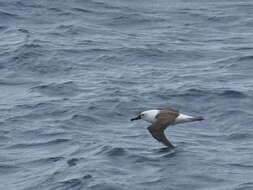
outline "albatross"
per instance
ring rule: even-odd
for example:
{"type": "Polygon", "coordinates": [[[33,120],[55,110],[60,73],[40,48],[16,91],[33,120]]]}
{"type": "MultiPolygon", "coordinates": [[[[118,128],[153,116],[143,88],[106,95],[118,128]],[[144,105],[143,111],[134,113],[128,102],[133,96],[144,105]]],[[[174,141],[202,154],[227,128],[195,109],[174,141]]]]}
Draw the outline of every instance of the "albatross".
{"type": "Polygon", "coordinates": [[[164,133],[164,130],[170,125],[174,125],[180,123],[198,121],[205,119],[201,116],[191,116],[180,113],[176,110],[172,108],[168,107],[165,107],[167,108],[149,110],[142,112],[135,117],[130,120],[132,121],[142,119],[143,119],[151,123],[153,123],[147,128],[151,134],[154,138],[168,147],[169,147],[173,148],[174,146],[166,137],[164,133]]]}

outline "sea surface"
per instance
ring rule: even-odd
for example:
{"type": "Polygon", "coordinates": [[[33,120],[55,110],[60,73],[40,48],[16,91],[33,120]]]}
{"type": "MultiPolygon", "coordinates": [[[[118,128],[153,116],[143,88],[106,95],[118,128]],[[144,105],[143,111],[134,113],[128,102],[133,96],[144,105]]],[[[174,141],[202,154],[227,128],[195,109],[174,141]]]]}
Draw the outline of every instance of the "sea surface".
{"type": "Polygon", "coordinates": [[[0,0],[0,190],[179,190],[253,190],[253,0],[214,0],[210,1],[196,0],[69,0],[0,0]],[[168,149],[151,137],[147,129],[149,124],[144,121],[131,122],[130,118],[145,110],[170,106],[186,114],[204,116],[204,121],[167,127],[166,135],[177,148],[168,149]]]}

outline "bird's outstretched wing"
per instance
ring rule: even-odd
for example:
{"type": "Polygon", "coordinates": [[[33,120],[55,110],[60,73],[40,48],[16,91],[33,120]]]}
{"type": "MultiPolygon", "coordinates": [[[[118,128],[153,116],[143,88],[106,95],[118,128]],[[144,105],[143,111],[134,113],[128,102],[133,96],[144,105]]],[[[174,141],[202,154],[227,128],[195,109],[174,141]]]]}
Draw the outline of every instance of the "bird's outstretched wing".
{"type": "Polygon", "coordinates": [[[168,107],[163,108],[161,111],[161,112],[174,113],[172,112],[176,113],[179,113],[179,111],[173,108],[166,106],[168,107]]]}
{"type": "Polygon", "coordinates": [[[148,127],[148,129],[152,136],[157,140],[165,145],[169,147],[174,147],[166,137],[164,133],[164,130],[160,131],[162,130],[155,130],[154,128],[148,127]]]}
{"type": "Polygon", "coordinates": [[[155,122],[150,126],[148,128],[149,131],[154,138],[165,145],[169,147],[174,147],[166,137],[164,133],[164,131],[167,127],[168,125],[173,124],[175,120],[178,115],[178,113],[173,111],[174,112],[168,111],[161,111],[157,117],[157,121],[155,122]]]}

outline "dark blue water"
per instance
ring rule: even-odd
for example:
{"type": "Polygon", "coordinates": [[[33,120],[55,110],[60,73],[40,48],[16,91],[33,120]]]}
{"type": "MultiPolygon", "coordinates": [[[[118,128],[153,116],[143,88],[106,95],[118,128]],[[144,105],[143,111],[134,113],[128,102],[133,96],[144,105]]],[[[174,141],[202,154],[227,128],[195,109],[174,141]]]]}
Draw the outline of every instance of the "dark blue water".
{"type": "Polygon", "coordinates": [[[64,190],[75,189],[102,190],[154,189],[161,190],[197,190],[253,190],[253,22],[253,2],[249,0],[215,0],[211,1],[167,0],[130,1],[96,0],[46,0],[40,1],[0,0],[0,189],[9,190],[64,190]],[[129,122],[131,117],[142,111],[163,106],[171,106],[187,114],[205,116],[205,121],[179,125],[168,128],[166,134],[176,148],[169,150],[152,138],[146,129],[149,124],[143,121],[129,122]]]}

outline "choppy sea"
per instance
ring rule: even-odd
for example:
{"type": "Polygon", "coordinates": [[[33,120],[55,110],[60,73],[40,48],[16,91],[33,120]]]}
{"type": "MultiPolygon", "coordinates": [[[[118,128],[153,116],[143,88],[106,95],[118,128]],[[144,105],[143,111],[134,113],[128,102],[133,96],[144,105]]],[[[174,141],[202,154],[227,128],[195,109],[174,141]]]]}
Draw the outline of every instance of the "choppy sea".
{"type": "Polygon", "coordinates": [[[253,190],[253,0],[214,0],[210,1],[192,0],[126,0],[42,0],[38,1],[28,0],[0,0],[0,189],[7,190],[131,190],[253,190]],[[151,137],[146,128],[150,125],[144,121],[130,122],[130,118],[142,111],[164,106],[171,106],[188,115],[202,115],[206,121],[178,125],[170,127],[165,131],[167,136],[177,148],[168,149],[151,137]]]}

